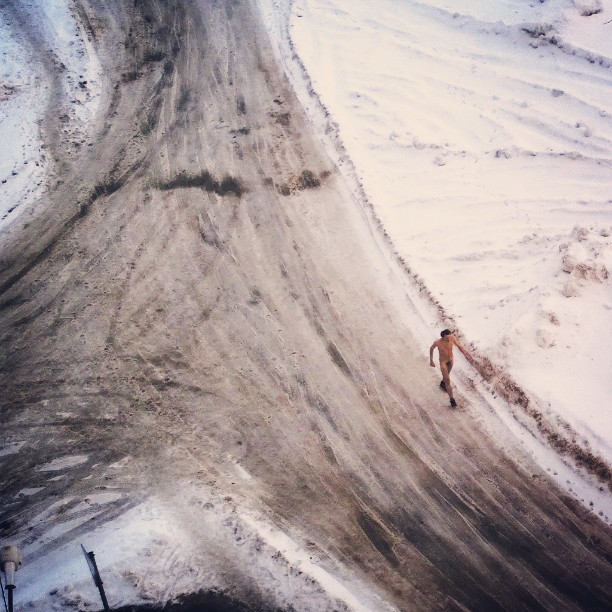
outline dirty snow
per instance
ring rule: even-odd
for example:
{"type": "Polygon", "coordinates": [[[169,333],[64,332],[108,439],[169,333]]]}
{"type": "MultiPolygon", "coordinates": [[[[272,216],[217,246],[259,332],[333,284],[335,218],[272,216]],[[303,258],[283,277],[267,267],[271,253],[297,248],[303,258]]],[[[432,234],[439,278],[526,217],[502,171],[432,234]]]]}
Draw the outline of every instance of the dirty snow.
{"type": "Polygon", "coordinates": [[[17,442],[12,442],[8,443],[1,448],[0,449],[0,457],[11,455],[16,453],[20,451],[26,443],[25,441],[19,441],[17,442]]]}
{"type": "Polygon", "coordinates": [[[70,108],[52,112],[62,112],[63,136],[79,141],[89,137],[88,124],[98,108],[100,97],[99,89],[101,68],[86,32],[81,29],[80,22],[74,18],[72,3],[64,0],[25,0],[21,3],[31,21],[23,22],[9,10],[0,11],[0,140],[11,145],[0,147],[0,226],[16,219],[18,214],[39,198],[50,170],[50,160],[42,140],[39,128],[51,98],[54,85],[52,74],[58,74],[60,86],[70,103],[70,108]],[[34,38],[40,38],[48,52],[43,61],[35,55],[34,38]],[[40,26],[34,29],[32,22],[40,26]]]}
{"type": "Polygon", "coordinates": [[[58,471],[64,469],[68,469],[80,465],[88,460],[88,456],[84,455],[76,455],[74,456],[67,456],[55,459],[43,465],[38,469],[41,471],[58,471]]]}
{"type": "MultiPolygon", "coordinates": [[[[244,575],[240,582],[264,585],[276,600],[298,609],[327,609],[331,600],[334,610],[391,610],[396,609],[359,584],[358,580],[333,566],[315,549],[302,549],[289,536],[264,520],[257,513],[244,508],[238,509],[206,488],[186,485],[181,498],[170,504],[154,497],[128,511],[117,519],[82,536],[79,541],[87,551],[93,550],[108,598],[114,607],[138,603],[164,602],[185,593],[218,588],[226,582],[232,586],[232,566],[241,567],[244,575]]],[[[28,602],[28,610],[45,612],[69,609],[100,609],[100,599],[79,544],[72,542],[26,566],[19,573],[19,601],[28,602]]],[[[74,527],[75,522],[86,520],[84,515],[59,525],[55,529],[74,527]]],[[[34,551],[24,549],[25,556],[34,551]]]]}

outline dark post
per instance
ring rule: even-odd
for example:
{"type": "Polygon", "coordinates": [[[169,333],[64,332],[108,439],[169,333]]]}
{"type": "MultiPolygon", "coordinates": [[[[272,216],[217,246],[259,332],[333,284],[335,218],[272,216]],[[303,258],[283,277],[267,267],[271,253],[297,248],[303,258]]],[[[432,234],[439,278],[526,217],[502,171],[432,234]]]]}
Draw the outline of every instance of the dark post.
{"type": "Polygon", "coordinates": [[[8,612],[13,612],[13,591],[15,587],[15,585],[7,585],[8,605],[8,612]]]}
{"type": "Polygon", "coordinates": [[[86,559],[95,584],[99,591],[103,606],[105,612],[110,612],[110,608],[108,604],[106,596],[104,591],[103,584],[99,571],[96,564],[94,552],[92,551],[87,552],[82,544],[81,547],[86,559]]]}
{"type": "Polygon", "coordinates": [[[6,591],[8,596],[8,612],[13,612],[13,592],[15,588],[15,571],[18,569],[22,562],[22,558],[21,553],[17,547],[12,545],[5,546],[0,549],[0,570],[5,576],[6,591]]]}

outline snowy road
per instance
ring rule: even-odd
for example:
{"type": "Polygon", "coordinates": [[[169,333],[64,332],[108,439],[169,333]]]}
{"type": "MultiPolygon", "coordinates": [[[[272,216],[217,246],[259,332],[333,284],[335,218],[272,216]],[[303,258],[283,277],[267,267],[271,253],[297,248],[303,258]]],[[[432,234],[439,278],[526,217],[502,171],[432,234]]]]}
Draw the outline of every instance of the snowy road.
{"type": "MultiPolygon", "coordinates": [[[[42,127],[50,168],[43,198],[4,227],[0,253],[0,384],[3,388],[0,538],[20,544],[27,558],[21,579],[35,609],[46,610],[92,605],[80,585],[51,590],[41,577],[67,549],[83,539],[103,550],[112,528],[123,554],[119,563],[106,562],[106,583],[114,605],[168,599],[183,592],[217,589],[248,605],[300,609],[603,609],[612,607],[611,529],[555,485],[493,417],[476,375],[463,364],[458,369],[460,409],[451,412],[428,363],[428,343],[411,326],[426,306],[411,298],[415,290],[326,152],[273,55],[253,1],[204,2],[83,0],[75,3],[75,14],[101,67],[100,104],[89,138],[71,146],[57,111],[71,103],[59,87],[50,96],[42,127]]],[[[62,74],[58,66],[40,64],[51,83],[62,74]]],[[[23,21],[28,2],[8,2],[23,21]]]]}

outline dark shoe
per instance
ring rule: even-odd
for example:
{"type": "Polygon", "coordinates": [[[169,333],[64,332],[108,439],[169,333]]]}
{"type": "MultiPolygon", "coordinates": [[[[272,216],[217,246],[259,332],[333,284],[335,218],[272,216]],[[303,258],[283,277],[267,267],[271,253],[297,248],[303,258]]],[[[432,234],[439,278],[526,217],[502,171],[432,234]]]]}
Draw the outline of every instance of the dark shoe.
{"type": "Polygon", "coordinates": [[[443,379],[440,383],[440,388],[444,391],[446,391],[446,388],[444,380],[443,379]]]}
{"type": "Polygon", "coordinates": [[[450,401],[450,405],[453,409],[454,408],[457,406],[456,400],[455,402],[454,398],[451,398],[450,401]]]}

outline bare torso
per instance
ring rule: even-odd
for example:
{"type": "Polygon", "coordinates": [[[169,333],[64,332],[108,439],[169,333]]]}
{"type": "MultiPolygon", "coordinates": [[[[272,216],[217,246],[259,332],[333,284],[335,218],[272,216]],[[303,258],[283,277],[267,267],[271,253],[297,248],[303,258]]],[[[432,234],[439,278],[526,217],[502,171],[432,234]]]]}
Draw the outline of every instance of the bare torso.
{"type": "Polygon", "coordinates": [[[441,364],[444,363],[453,362],[453,347],[455,343],[453,337],[450,335],[443,338],[435,341],[434,346],[438,349],[440,362],[441,364]]]}

